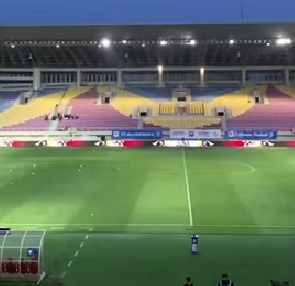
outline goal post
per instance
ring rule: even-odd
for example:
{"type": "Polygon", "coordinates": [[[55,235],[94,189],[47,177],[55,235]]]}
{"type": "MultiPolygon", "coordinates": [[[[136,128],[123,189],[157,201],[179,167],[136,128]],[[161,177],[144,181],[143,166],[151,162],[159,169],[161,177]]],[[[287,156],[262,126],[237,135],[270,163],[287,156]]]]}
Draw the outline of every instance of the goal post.
{"type": "Polygon", "coordinates": [[[44,263],[44,239],[46,234],[46,230],[14,230],[6,229],[0,232],[0,280],[36,281],[37,284],[45,278],[44,263]]]}

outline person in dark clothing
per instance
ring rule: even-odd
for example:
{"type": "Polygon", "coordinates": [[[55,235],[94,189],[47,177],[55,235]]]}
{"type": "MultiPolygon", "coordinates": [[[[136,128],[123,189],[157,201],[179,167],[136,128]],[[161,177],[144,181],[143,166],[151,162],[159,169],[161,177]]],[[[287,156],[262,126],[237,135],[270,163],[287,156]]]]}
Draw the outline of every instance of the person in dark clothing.
{"type": "Polygon", "coordinates": [[[186,279],[186,284],[183,285],[186,286],[193,286],[192,281],[191,283],[191,279],[192,278],[188,277],[186,279]]]}
{"type": "Polygon", "coordinates": [[[222,273],[222,278],[219,283],[218,286],[234,286],[234,283],[229,279],[228,275],[224,273],[223,275],[222,273]]]}

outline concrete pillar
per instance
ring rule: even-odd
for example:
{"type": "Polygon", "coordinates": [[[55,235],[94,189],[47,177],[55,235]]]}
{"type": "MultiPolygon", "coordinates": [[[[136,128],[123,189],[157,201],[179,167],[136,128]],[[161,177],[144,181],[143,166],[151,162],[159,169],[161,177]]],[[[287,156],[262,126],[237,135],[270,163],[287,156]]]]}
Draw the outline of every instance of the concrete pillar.
{"type": "Polygon", "coordinates": [[[164,82],[163,75],[164,67],[161,65],[159,65],[158,68],[158,86],[164,86],[164,82]]]}
{"type": "Polygon", "coordinates": [[[200,84],[201,88],[203,86],[205,86],[205,80],[204,76],[205,70],[202,66],[202,68],[200,68],[200,84]]]}
{"type": "Polygon", "coordinates": [[[81,86],[81,72],[78,68],[77,73],[77,86],[81,86]]]}
{"type": "Polygon", "coordinates": [[[221,129],[224,131],[226,131],[227,126],[226,125],[226,114],[224,114],[224,115],[221,119],[221,129]]]}
{"type": "Polygon", "coordinates": [[[123,86],[122,83],[122,71],[123,70],[119,69],[117,71],[117,85],[118,87],[122,87],[123,86]]]}
{"type": "Polygon", "coordinates": [[[290,84],[290,76],[289,75],[290,73],[288,68],[286,68],[285,71],[285,83],[288,87],[290,84]]]}
{"type": "Polygon", "coordinates": [[[244,67],[242,70],[242,86],[245,87],[246,85],[246,70],[244,67]]]}
{"type": "Polygon", "coordinates": [[[41,83],[41,73],[39,68],[34,68],[33,73],[33,86],[34,90],[36,90],[40,89],[41,83]]]}

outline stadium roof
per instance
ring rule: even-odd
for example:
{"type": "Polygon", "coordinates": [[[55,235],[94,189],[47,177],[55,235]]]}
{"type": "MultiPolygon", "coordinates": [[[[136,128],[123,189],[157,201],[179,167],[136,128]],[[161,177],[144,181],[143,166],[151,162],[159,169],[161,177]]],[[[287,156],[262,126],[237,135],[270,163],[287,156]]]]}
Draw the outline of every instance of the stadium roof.
{"type": "Polygon", "coordinates": [[[282,37],[295,38],[295,22],[289,23],[267,23],[223,24],[210,24],[188,25],[154,25],[110,26],[59,26],[37,27],[0,27],[0,41],[9,40],[98,40],[104,37],[115,39],[132,39],[145,40],[163,38],[194,38],[199,40],[210,39],[272,39],[282,37]]]}
{"type": "Polygon", "coordinates": [[[57,67],[61,68],[76,67],[116,68],[121,67],[129,68],[140,67],[154,67],[158,65],[175,66],[274,66],[295,65],[295,22],[290,23],[266,23],[262,24],[256,23],[241,24],[181,25],[91,26],[61,26],[39,27],[0,27],[0,68],[43,67],[57,67]],[[104,37],[110,49],[103,44],[104,37]]]}

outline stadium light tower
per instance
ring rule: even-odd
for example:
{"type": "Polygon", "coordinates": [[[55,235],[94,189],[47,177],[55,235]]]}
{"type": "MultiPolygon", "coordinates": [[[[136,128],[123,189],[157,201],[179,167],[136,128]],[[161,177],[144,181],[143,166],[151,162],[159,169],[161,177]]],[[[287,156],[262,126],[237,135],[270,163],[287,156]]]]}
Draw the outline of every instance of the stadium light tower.
{"type": "Polygon", "coordinates": [[[106,38],[105,38],[100,41],[102,42],[100,42],[102,47],[105,48],[109,48],[111,45],[111,40],[106,38]]]}
{"type": "Polygon", "coordinates": [[[276,40],[276,44],[279,45],[287,45],[292,43],[290,42],[292,42],[290,38],[279,38],[277,39],[276,40]]]}

